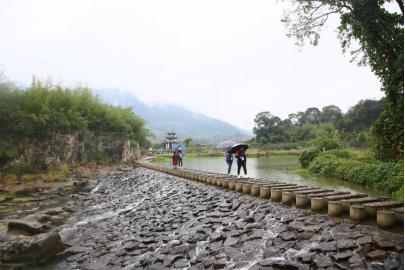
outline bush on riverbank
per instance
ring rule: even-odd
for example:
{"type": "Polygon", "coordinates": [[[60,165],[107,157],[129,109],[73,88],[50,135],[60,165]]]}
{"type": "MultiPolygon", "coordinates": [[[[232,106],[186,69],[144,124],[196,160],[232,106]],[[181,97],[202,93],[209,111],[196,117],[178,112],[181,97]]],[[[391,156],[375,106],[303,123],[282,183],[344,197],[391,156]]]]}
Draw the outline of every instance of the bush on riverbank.
{"type": "Polygon", "coordinates": [[[325,137],[321,138],[316,142],[316,146],[313,148],[306,150],[300,155],[299,160],[301,164],[304,168],[308,167],[313,160],[321,153],[324,151],[333,149],[337,149],[341,148],[341,146],[337,141],[337,140],[329,138],[323,138],[325,137]]]}
{"type": "Polygon", "coordinates": [[[403,162],[383,162],[375,160],[363,153],[349,148],[343,148],[331,142],[325,145],[333,149],[323,150],[322,145],[318,145],[314,148],[303,153],[300,158],[301,165],[308,168],[310,172],[321,175],[334,177],[364,185],[371,185],[384,192],[388,192],[392,194],[394,198],[403,200],[403,181],[404,177],[403,166],[403,162]]]}

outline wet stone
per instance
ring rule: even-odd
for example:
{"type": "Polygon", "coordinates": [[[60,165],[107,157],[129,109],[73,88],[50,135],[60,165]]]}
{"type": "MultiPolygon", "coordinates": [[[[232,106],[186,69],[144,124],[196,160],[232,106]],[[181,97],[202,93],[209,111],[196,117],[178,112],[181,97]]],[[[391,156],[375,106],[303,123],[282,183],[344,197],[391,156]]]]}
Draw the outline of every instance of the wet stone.
{"type": "Polygon", "coordinates": [[[316,246],[310,249],[312,250],[316,250],[324,252],[328,252],[335,251],[337,247],[335,241],[330,241],[332,242],[322,242],[320,243],[316,246]]]}
{"type": "Polygon", "coordinates": [[[387,252],[382,250],[376,249],[378,250],[374,250],[367,253],[367,258],[371,260],[376,260],[381,259],[386,257],[387,253],[387,252]]]}
{"type": "Polygon", "coordinates": [[[313,252],[308,252],[301,254],[297,256],[298,259],[305,263],[308,263],[312,261],[314,256],[317,253],[313,252]]]}
{"type": "Polygon", "coordinates": [[[361,264],[363,263],[362,259],[358,254],[354,254],[349,260],[350,265],[351,264],[356,264],[354,265],[361,264]]]}
{"type": "Polygon", "coordinates": [[[358,243],[361,245],[367,244],[371,244],[373,241],[373,240],[372,236],[368,235],[367,236],[363,236],[357,239],[358,243]]]}
{"type": "MultiPolygon", "coordinates": [[[[66,252],[54,266],[47,269],[84,269],[93,262],[97,262],[100,269],[241,269],[329,269],[363,269],[367,267],[375,269],[393,269],[403,267],[403,260],[400,247],[403,241],[395,240],[398,236],[380,230],[339,219],[330,218],[326,215],[313,214],[310,210],[302,210],[281,205],[257,198],[217,188],[212,186],[141,168],[135,168],[113,173],[109,176],[99,181],[99,190],[83,202],[83,209],[76,212],[66,227],[74,231],[67,237],[69,245],[78,248],[73,253],[66,252]],[[371,260],[367,255],[377,249],[386,252],[386,257],[374,256],[375,260],[371,260]],[[379,239],[378,246],[373,239],[379,239]],[[78,222],[89,222],[83,225],[78,222]]],[[[3,242],[0,238],[0,249],[3,242]]]]}
{"type": "Polygon", "coordinates": [[[296,237],[295,233],[291,232],[284,232],[279,234],[280,238],[284,240],[284,241],[288,241],[295,240],[296,238],[296,237]]]}
{"type": "Polygon", "coordinates": [[[313,261],[317,267],[322,268],[326,268],[334,265],[334,264],[331,259],[327,256],[320,254],[315,255],[315,256],[313,261]]]}
{"type": "Polygon", "coordinates": [[[272,257],[276,257],[280,256],[282,252],[281,251],[278,247],[275,246],[275,247],[264,248],[263,251],[263,257],[266,258],[272,257]]]}
{"type": "Polygon", "coordinates": [[[400,265],[400,263],[394,258],[388,258],[388,259],[384,261],[384,265],[385,269],[390,270],[399,269],[400,265]]]}
{"type": "Polygon", "coordinates": [[[337,241],[337,247],[339,250],[344,249],[348,249],[353,248],[357,246],[354,240],[348,239],[345,239],[337,241]]]}
{"type": "Polygon", "coordinates": [[[224,243],[224,246],[232,246],[238,243],[240,238],[238,237],[230,237],[226,238],[226,239],[224,243]]]}
{"type": "Polygon", "coordinates": [[[188,260],[186,259],[181,259],[177,260],[174,264],[174,267],[179,268],[185,268],[189,266],[188,260]]]}
{"type": "Polygon", "coordinates": [[[353,252],[351,251],[344,251],[346,252],[342,252],[332,255],[332,256],[336,261],[345,260],[346,260],[351,257],[353,256],[353,252]]]}

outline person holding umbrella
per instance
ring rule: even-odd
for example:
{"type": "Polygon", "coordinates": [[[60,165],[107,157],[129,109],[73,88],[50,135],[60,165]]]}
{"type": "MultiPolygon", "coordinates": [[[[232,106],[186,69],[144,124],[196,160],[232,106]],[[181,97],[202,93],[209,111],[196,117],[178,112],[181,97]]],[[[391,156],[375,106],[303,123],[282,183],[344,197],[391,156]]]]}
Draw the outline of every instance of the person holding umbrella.
{"type": "Polygon", "coordinates": [[[240,143],[241,144],[236,144],[227,151],[229,153],[235,153],[235,156],[237,160],[238,171],[237,169],[238,178],[240,178],[240,172],[241,168],[243,168],[245,175],[246,178],[247,176],[247,169],[246,167],[247,159],[245,151],[248,149],[248,146],[249,145],[240,143]]]}
{"type": "Polygon", "coordinates": [[[228,175],[230,175],[231,170],[234,158],[234,155],[233,154],[228,152],[231,148],[229,147],[225,153],[224,155],[226,160],[226,162],[228,166],[228,175]]]}
{"type": "Polygon", "coordinates": [[[220,142],[216,147],[218,149],[226,149],[225,153],[224,154],[225,160],[229,169],[227,171],[229,176],[230,174],[234,158],[233,152],[231,152],[233,146],[237,144],[231,140],[227,140],[227,141],[220,142]]]}

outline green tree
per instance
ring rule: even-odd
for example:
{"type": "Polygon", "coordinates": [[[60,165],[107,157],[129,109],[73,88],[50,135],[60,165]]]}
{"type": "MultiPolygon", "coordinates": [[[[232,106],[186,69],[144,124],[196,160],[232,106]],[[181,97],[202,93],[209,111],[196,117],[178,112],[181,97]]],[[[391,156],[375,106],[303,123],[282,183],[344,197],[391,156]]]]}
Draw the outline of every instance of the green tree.
{"type": "Polygon", "coordinates": [[[314,107],[310,107],[312,108],[308,108],[304,113],[302,117],[302,122],[306,124],[319,124],[320,122],[321,113],[318,108],[314,107]]]}
{"type": "Polygon", "coordinates": [[[253,131],[256,137],[256,141],[263,144],[270,143],[277,143],[286,141],[285,130],[282,121],[279,117],[272,115],[270,112],[266,111],[257,114],[254,120],[255,125],[253,131]]]}
{"type": "Polygon", "coordinates": [[[188,146],[192,145],[193,141],[192,138],[188,138],[186,139],[182,142],[186,145],[184,146],[188,146]]]}
{"type": "Polygon", "coordinates": [[[355,106],[351,107],[345,115],[340,129],[343,129],[347,132],[351,132],[355,133],[371,127],[375,122],[383,111],[384,109],[384,99],[376,101],[377,100],[362,100],[358,102],[355,106]]]}
{"type": "Polygon", "coordinates": [[[329,122],[336,124],[337,123],[342,120],[342,113],[339,107],[334,105],[330,105],[322,108],[321,114],[320,117],[320,122],[324,123],[329,122]]]}
{"type": "Polygon", "coordinates": [[[287,13],[283,20],[289,30],[287,36],[295,37],[298,45],[302,45],[306,39],[313,45],[318,45],[321,30],[330,16],[337,15],[341,18],[338,31],[343,51],[349,51],[355,60],[362,65],[369,65],[371,69],[382,81],[382,90],[386,93],[385,109],[373,128],[374,143],[377,155],[381,159],[387,160],[392,159],[397,159],[403,156],[403,119],[404,70],[403,33],[404,9],[402,0],[395,0],[401,12],[390,11],[385,6],[393,1],[385,0],[293,0],[294,9],[287,13]],[[358,48],[352,46],[354,40],[358,48]]]}

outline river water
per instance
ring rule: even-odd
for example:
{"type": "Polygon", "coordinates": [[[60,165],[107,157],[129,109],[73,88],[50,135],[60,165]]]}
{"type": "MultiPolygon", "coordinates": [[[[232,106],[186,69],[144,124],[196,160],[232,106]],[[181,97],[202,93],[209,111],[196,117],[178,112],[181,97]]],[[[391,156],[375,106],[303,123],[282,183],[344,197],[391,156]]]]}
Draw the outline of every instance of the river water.
{"type": "MultiPolygon", "coordinates": [[[[248,158],[247,163],[247,169],[249,177],[302,185],[315,187],[330,188],[339,191],[346,191],[354,193],[366,193],[371,196],[377,196],[386,195],[375,189],[354,183],[333,178],[310,175],[302,175],[291,172],[291,170],[299,168],[298,156],[274,156],[272,157],[248,158]]],[[[224,158],[214,157],[200,157],[198,158],[185,156],[183,162],[184,168],[201,170],[220,173],[227,173],[227,165],[224,158]]],[[[231,174],[237,175],[237,166],[236,161],[234,161],[231,174]]],[[[169,166],[169,161],[161,161],[156,163],[169,166]]],[[[241,175],[244,175],[242,170],[241,175]]]]}

